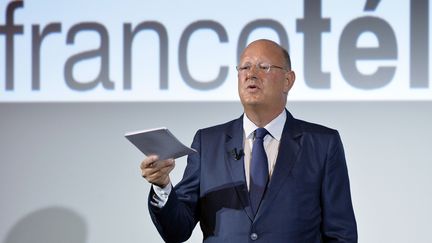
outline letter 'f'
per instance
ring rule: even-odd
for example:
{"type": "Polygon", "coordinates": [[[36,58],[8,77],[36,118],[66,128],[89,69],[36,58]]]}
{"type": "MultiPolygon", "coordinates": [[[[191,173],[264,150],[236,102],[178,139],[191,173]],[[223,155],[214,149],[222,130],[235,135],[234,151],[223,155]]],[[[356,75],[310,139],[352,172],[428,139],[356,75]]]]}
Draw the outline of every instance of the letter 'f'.
{"type": "Polygon", "coordinates": [[[5,51],[6,57],[6,68],[5,66],[6,72],[6,90],[14,90],[14,34],[23,34],[23,25],[14,25],[14,13],[15,9],[23,7],[23,1],[12,1],[7,5],[6,16],[6,20],[5,25],[0,25],[0,35],[5,33],[6,39],[5,51]]]}

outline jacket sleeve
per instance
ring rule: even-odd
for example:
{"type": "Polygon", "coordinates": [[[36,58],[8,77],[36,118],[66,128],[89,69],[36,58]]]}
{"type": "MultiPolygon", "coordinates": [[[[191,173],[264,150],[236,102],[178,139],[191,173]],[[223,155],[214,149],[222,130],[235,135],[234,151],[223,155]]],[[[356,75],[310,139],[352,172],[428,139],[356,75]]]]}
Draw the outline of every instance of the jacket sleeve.
{"type": "Polygon", "coordinates": [[[178,185],[176,185],[169,195],[167,203],[161,208],[155,206],[150,203],[155,192],[151,189],[148,199],[148,206],[151,218],[161,236],[165,242],[184,242],[190,237],[195,226],[199,220],[198,202],[200,191],[200,148],[201,144],[200,137],[200,131],[198,131],[195,136],[191,147],[197,150],[198,152],[188,156],[186,168],[182,179],[178,185]]]}
{"type": "Polygon", "coordinates": [[[322,185],[321,197],[322,209],[322,225],[321,227],[323,242],[330,243],[336,242],[355,243],[357,242],[357,228],[351,200],[349,179],[343,146],[339,134],[336,132],[334,136],[331,137],[327,152],[322,185]]]}

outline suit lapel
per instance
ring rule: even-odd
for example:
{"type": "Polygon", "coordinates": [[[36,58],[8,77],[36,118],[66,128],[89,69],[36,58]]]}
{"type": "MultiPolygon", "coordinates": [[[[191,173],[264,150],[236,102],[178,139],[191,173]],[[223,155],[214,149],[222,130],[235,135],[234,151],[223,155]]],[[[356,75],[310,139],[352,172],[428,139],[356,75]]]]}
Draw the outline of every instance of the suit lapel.
{"type": "Polygon", "coordinates": [[[279,150],[274,170],[259,210],[256,215],[256,219],[266,210],[270,207],[276,196],[280,190],[291,170],[296,162],[298,158],[299,151],[301,150],[301,135],[302,137],[301,129],[296,121],[287,110],[287,119],[285,123],[279,147],[279,150]]]}
{"type": "Polygon", "coordinates": [[[225,160],[228,166],[237,195],[246,213],[252,221],[254,217],[252,211],[250,207],[249,196],[246,182],[245,178],[244,163],[244,156],[238,156],[238,160],[235,155],[235,150],[238,153],[242,152],[243,148],[243,128],[242,117],[236,120],[227,127],[225,148],[226,152],[225,160]]]}

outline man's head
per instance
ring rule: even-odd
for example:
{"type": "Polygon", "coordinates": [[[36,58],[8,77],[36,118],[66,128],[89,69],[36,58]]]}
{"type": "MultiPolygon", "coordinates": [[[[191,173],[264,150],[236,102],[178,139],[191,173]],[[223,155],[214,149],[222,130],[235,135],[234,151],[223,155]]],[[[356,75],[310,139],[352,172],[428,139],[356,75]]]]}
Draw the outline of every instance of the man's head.
{"type": "Polygon", "coordinates": [[[253,110],[256,112],[264,111],[266,113],[272,113],[279,114],[285,107],[288,93],[295,81],[295,74],[291,69],[290,58],[286,50],[273,41],[261,39],[263,40],[257,40],[249,44],[244,50],[241,55],[240,62],[237,67],[238,71],[238,90],[240,98],[245,110],[253,110]]]}

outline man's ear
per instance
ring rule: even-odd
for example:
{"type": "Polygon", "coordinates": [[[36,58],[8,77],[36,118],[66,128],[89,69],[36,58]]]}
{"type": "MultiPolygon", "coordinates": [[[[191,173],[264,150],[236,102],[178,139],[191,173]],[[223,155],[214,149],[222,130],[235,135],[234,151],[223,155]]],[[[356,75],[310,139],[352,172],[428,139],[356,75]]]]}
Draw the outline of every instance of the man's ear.
{"type": "Polygon", "coordinates": [[[284,93],[288,93],[293,86],[296,78],[295,72],[293,71],[287,71],[285,74],[285,82],[286,80],[284,87],[284,93]]]}

